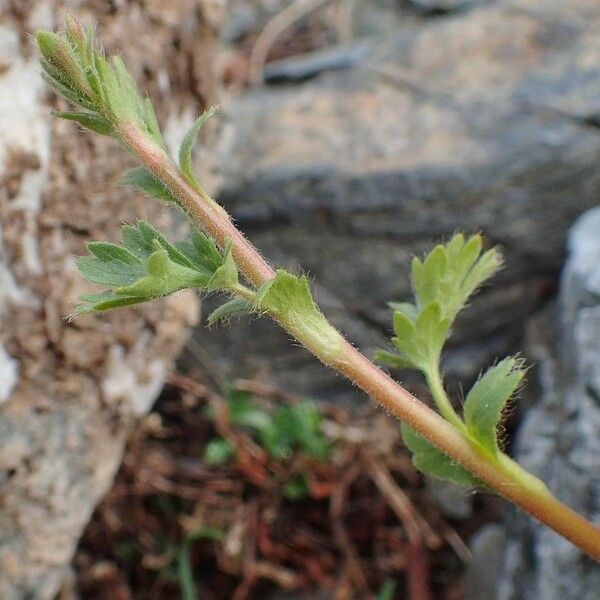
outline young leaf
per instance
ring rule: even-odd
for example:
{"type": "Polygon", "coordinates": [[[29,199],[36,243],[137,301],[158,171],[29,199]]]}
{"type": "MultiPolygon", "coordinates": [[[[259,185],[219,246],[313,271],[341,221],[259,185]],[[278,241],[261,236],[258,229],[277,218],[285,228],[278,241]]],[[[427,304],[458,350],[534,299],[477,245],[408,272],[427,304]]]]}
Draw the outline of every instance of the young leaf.
{"type": "Polygon", "coordinates": [[[412,461],[414,466],[423,473],[445,480],[449,480],[462,485],[481,487],[482,483],[473,475],[459,464],[453,461],[450,457],[443,453],[405,423],[401,423],[402,436],[405,444],[413,454],[412,461]]]}
{"type": "Polygon", "coordinates": [[[522,368],[522,361],[513,357],[509,357],[487,370],[474,385],[467,396],[464,407],[465,421],[470,435],[485,448],[494,453],[499,452],[497,436],[497,428],[502,416],[502,412],[508,401],[517,389],[523,377],[525,372],[522,368]]]}
{"type": "Polygon", "coordinates": [[[466,240],[462,234],[457,234],[445,245],[438,245],[422,260],[416,257],[412,261],[412,280],[416,303],[389,303],[394,310],[394,328],[396,335],[392,340],[401,354],[395,361],[389,353],[379,357],[389,364],[408,365],[424,371],[435,365],[439,358],[455,317],[478,287],[501,266],[500,254],[494,248],[481,255],[482,240],[480,236],[474,235],[466,240]]]}
{"type": "Polygon", "coordinates": [[[110,134],[115,130],[114,126],[126,122],[133,124],[142,132],[154,140],[164,149],[165,145],[150,101],[141,97],[136,84],[119,56],[113,56],[109,61],[102,52],[94,46],[92,29],[86,34],[81,26],[74,18],[70,17],[67,21],[67,32],[55,33],[41,30],[36,33],[37,45],[42,56],[41,61],[45,80],[62,96],[69,101],[86,109],[87,113],[59,113],[58,116],[77,121],[88,128],[103,134],[110,134]]]}
{"type": "Polygon", "coordinates": [[[183,174],[190,185],[191,185],[199,191],[200,187],[194,175],[193,169],[192,154],[194,143],[201,129],[204,125],[215,113],[217,109],[216,107],[210,107],[197,119],[184,138],[179,153],[179,163],[183,174]]]}
{"type": "Polygon", "coordinates": [[[500,255],[496,249],[492,249],[481,255],[481,236],[475,235],[465,240],[462,234],[457,234],[445,245],[439,245],[422,261],[417,258],[413,259],[412,270],[413,283],[418,307],[421,309],[434,300],[438,301],[444,315],[452,322],[471,296],[481,284],[498,270],[501,265],[500,255]]]}

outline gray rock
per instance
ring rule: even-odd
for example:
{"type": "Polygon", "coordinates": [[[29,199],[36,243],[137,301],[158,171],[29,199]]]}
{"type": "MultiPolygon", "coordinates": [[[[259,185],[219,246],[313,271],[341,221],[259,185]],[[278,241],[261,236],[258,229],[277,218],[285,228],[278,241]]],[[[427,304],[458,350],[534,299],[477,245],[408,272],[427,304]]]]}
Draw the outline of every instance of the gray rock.
{"type": "Polygon", "coordinates": [[[500,573],[506,540],[506,532],[503,526],[498,524],[489,524],[480,529],[471,540],[470,546],[472,557],[467,570],[465,600],[496,600],[498,578],[500,573]]]}
{"type": "MultiPolygon", "coordinates": [[[[519,348],[523,321],[539,309],[555,286],[564,256],[565,232],[580,213],[592,206],[600,195],[600,135],[593,119],[600,109],[600,40],[595,33],[600,21],[600,12],[585,0],[570,2],[513,0],[484,6],[460,16],[429,20],[378,45],[359,68],[323,76],[302,85],[254,91],[228,103],[218,155],[223,166],[219,196],[248,236],[273,262],[296,270],[301,267],[309,273],[326,314],[366,353],[386,344],[391,327],[386,301],[404,299],[409,295],[408,266],[412,255],[424,251],[456,230],[483,231],[491,242],[504,246],[507,268],[463,316],[448,354],[448,372],[455,380],[471,378],[494,357],[519,348]]],[[[249,325],[242,321],[209,335],[203,330],[198,334],[208,351],[229,375],[273,373],[279,384],[301,392],[345,399],[355,393],[285,338],[273,325],[253,321],[249,325]]]]}
{"type": "MultiPolygon", "coordinates": [[[[2,3],[0,31],[0,335],[0,599],[5,600],[48,600],[55,598],[81,534],[93,510],[109,488],[121,460],[128,433],[150,408],[197,315],[197,300],[191,293],[132,310],[68,320],[80,294],[91,291],[76,270],[74,256],[84,254],[86,240],[116,238],[120,222],[144,216],[167,230],[171,219],[136,194],[112,186],[128,163],[124,151],[118,150],[114,141],[83,133],[71,124],[51,118],[47,89],[42,80],[30,33],[39,27],[61,27],[64,14],[75,10],[88,25],[102,17],[102,41],[112,50],[121,45],[125,59],[138,78],[153,65],[174,70],[178,60],[185,65],[186,78],[192,63],[187,50],[191,34],[185,28],[200,26],[202,3],[195,3],[193,12],[187,0],[165,3],[140,11],[139,6],[123,3],[101,17],[94,2],[39,0],[35,2],[2,3]],[[123,41],[133,30],[146,32],[123,46],[123,41]]],[[[199,45],[194,45],[193,56],[199,56],[210,40],[207,27],[199,45]]],[[[180,96],[175,78],[169,83],[168,98],[180,96]]],[[[186,81],[182,105],[190,106],[190,83],[186,81]]],[[[151,86],[164,79],[153,74],[151,86]]]]}
{"type": "MultiPolygon", "coordinates": [[[[529,412],[520,432],[517,447],[517,457],[524,466],[542,478],[560,499],[595,522],[600,523],[600,379],[600,297],[596,287],[600,277],[600,208],[595,208],[582,216],[572,230],[569,239],[570,256],[563,275],[561,287],[561,320],[548,316],[532,330],[532,349],[541,362],[543,394],[538,404],[529,412]],[[554,348],[548,344],[548,331],[555,332],[554,348]]],[[[568,542],[540,524],[515,512],[506,521],[509,538],[505,555],[503,572],[498,584],[498,600],[563,600],[598,600],[600,596],[600,568],[568,542]]]]}
{"type": "Polygon", "coordinates": [[[415,8],[421,12],[427,15],[435,14],[436,15],[444,14],[465,9],[470,8],[478,4],[483,4],[492,0],[407,0],[409,5],[415,8]]]}
{"type": "Polygon", "coordinates": [[[426,484],[428,492],[444,514],[451,518],[462,520],[469,518],[472,514],[472,491],[464,487],[449,481],[430,478],[426,478],[426,484]]]}

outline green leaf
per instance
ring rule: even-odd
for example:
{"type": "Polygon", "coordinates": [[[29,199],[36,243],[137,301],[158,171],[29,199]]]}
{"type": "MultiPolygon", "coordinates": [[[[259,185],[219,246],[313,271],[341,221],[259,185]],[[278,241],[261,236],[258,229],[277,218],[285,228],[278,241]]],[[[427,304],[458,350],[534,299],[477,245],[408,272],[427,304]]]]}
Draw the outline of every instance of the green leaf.
{"type": "Polygon", "coordinates": [[[222,264],[215,271],[207,285],[207,289],[212,290],[228,290],[235,289],[239,281],[238,270],[232,254],[231,245],[229,243],[222,264]]]}
{"type": "Polygon", "coordinates": [[[439,245],[422,261],[417,258],[413,259],[412,270],[413,283],[418,307],[421,309],[434,300],[439,302],[443,314],[452,321],[465,305],[469,298],[483,282],[495,273],[501,267],[501,259],[497,249],[492,249],[481,255],[482,239],[477,234],[465,240],[463,234],[457,234],[445,245],[439,245]]]}
{"type": "Polygon", "coordinates": [[[69,101],[86,109],[90,113],[80,114],[60,115],[79,122],[86,127],[103,134],[110,134],[115,126],[124,122],[132,123],[139,131],[153,139],[164,149],[165,145],[150,101],[141,97],[135,81],[118,55],[107,59],[101,50],[94,45],[93,30],[89,30],[87,34],[75,19],[67,18],[67,32],[55,33],[39,30],[36,35],[45,80],[62,96],[69,101]]]}
{"type": "Polygon", "coordinates": [[[467,396],[464,407],[465,421],[470,435],[480,444],[489,451],[496,453],[500,451],[498,446],[497,429],[502,417],[502,413],[507,403],[519,386],[524,376],[521,359],[509,357],[487,370],[474,385],[467,396]]]}
{"type": "Polygon", "coordinates": [[[376,600],[393,600],[394,592],[396,588],[396,582],[390,579],[387,579],[379,591],[377,595],[376,600]]]}
{"type": "Polygon", "coordinates": [[[230,422],[241,427],[247,427],[260,432],[264,431],[272,426],[272,417],[262,408],[257,406],[252,400],[251,395],[247,392],[231,387],[227,390],[228,409],[230,422]]]}
{"type": "Polygon", "coordinates": [[[222,465],[232,460],[235,455],[235,449],[230,442],[222,438],[214,438],[205,447],[203,455],[203,462],[207,464],[210,467],[214,467],[222,465]]]}
{"type": "Polygon", "coordinates": [[[53,111],[53,115],[60,118],[77,122],[88,129],[99,134],[109,136],[113,135],[113,128],[109,121],[94,113],[58,111],[53,111]]]}
{"type": "Polygon", "coordinates": [[[187,256],[148,223],[144,221],[138,221],[138,229],[148,245],[151,245],[154,249],[162,247],[168,254],[170,260],[180,265],[188,268],[198,270],[196,271],[204,273],[204,265],[196,263],[187,256]]]}
{"type": "Polygon", "coordinates": [[[221,542],[225,540],[227,536],[226,532],[222,529],[216,527],[208,526],[203,526],[189,534],[186,538],[186,542],[190,543],[200,539],[204,539],[221,542]]]}
{"type": "Polygon", "coordinates": [[[143,275],[145,271],[141,261],[123,248],[122,254],[116,250],[120,248],[111,244],[91,243],[87,248],[95,255],[77,258],[76,264],[83,276],[91,282],[109,286],[124,286],[130,284],[143,275]],[[114,251],[109,250],[112,246],[114,251]],[[133,262],[130,257],[134,258],[133,262]]]}
{"type": "Polygon", "coordinates": [[[83,304],[76,309],[77,314],[99,310],[105,310],[148,301],[185,289],[199,289],[209,291],[216,289],[225,289],[231,292],[237,285],[238,272],[230,250],[222,257],[215,246],[199,233],[193,233],[193,241],[181,247],[175,246],[148,223],[140,221],[134,226],[125,224],[122,228],[123,246],[107,242],[92,242],[87,245],[91,255],[78,258],[77,264],[81,272],[89,281],[113,288],[101,294],[89,295],[82,298],[83,304]]]}
{"type": "Polygon", "coordinates": [[[136,304],[141,302],[140,298],[121,295],[117,295],[112,291],[108,291],[97,294],[89,294],[81,296],[80,300],[83,303],[74,308],[74,315],[86,314],[93,312],[99,312],[136,304]]]}
{"type": "Polygon", "coordinates": [[[307,278],[304,276],[298,277],[283,270],[278,270],[275,278],[263,285],[258,291],[256,302],[259,308],[272,312],[278,315],[283,315],[292,310],[298,313],[311,313],[317,309],[311,293],[307,278]]]}
{"type": "Polygon", "coordinates": [[[288,500],[295,501],[299,500],[308,496],[310,490],[308,481],[306,475],[300,474],[289,481],[284,485],[283,492],[284,495],[288,500]]]}
{"type": "Polygon", "coordinates": [[[136,167],[125,172],[122,180],[124,184],[135,187],[141,191],[154,198],[179,205],[178,201],[164,185],[159,181],[144,167],[136,167]]]}
{"type": "Polygon", "coordinates": [[[329,455],[330,449],[330,443],[321,431],[322,423],[322,417],[314,403],[309,400],[305,400],[289,407],[291,417],[291,421],[294,425],[293,433],[295,441],[303,451],[315,458],[323,461],[329,455]]]}
{"type": "Polygon", "coordinates": [[[402,313],[412,321],[415,322],[418,316],[418,309],[414,304],[405,302],[401,303],[389,302],[388,305],[393,311],[402,313]]]}
{"type": "Polygon", "coordinates": [[[197,119],[185,136],[180,148],[179,157],[179,163],[183,174],[187,181],[196,189],[201,189],[194,175],[192,157],[192,152],[195,141],[201,129],[204,125],[215,113],[217,109],[216,107],[210,107],[197,119]]]}
{"type": "Polygon", "coordinates": [[[231,320],[230,319],[234,316],[240,315],[244,313],[248,313],[252,311],[252,305],[247,300],[235,298],[223,304],[213,311],[208,317],[208,324],[211,326],[219,322],[231,320]]]}
{"type": "Polygon", "coordinates": [[[183,289],[201,286],[204,280],[196,271],[180,265],[171,260],[166,249],[160,248],[151,254],[146,263],[146,275],[126,286],[122,286],[116,289],[115,293],[141,298],[149,300],[170,294],[183,289]]]}
{"type": "Polygon", "coordinates": [[[459,464],[455,462],[448,456],[438,449],[427,440],[408,425],[402,422],[401,427],[402,435],[405,445],[410,449],[413,454],[412,461],[414,466],[423,473],[445,480],[449,480],[462,485],[481,487],[482,482],[459,464]]]}
{"type": "Polygon", "coordinates": [[[379,353],[379,359],[394,366],[411,366],[424,372],[437,366],[443,347],[449,335],[452,324],[458,313],[466,304],[469,298],[483,282],[497,271],[501,265],[500,255],[495,248],[481,254],[482,241],[480,236],[474,235],[465,240],[463,234],[457,234],[445,245],[439,244],[422,260],[415,256],[412,263],[412,281],[416,303],[389,303],[394,312],[394,330],[396,335],[392,340],[400,354],[396,357],[390,353],[379,353]]]}
{"type": "Polygon", "coordinates": [[[404,312],[398,311],[394,312],[394,328],[395,336],[392,341],[400,353],[396,359],[391,353],[380,355],[388,364],[396,366],[409,366],[424,372],[433,366],[437,365],[438,360],[449,329],[449,320],[442,316],[438,301],[432,301],[419,313],[415,321],[404,312]]]}
{"type": "Polygon", "coordinates": [[[223,263],[223,259],[213,240],[209,238],[193,226],[190,240],[178,244],[178,249],[184,254],[198,267],[202,266],[208,272],[213,273],[223,263]]]}
{"type": "Polygon", "coordinates": [[[432,301],[420,312],[415,323],[417,334],[418,343],[422,346],[423,352],[430,362],[437,362],[448,332],[450,322],[448,318],[443,318],[440,306],[437,301],[432,301]]]}
{"type": "Polygon", "coordinates": [[[177,576],[181,592],[181,596],[182,600],[199,600],[198,594],[195,583],[190,558],[190,543],[183,543],[180,547],[177,553],[177,576]]]}

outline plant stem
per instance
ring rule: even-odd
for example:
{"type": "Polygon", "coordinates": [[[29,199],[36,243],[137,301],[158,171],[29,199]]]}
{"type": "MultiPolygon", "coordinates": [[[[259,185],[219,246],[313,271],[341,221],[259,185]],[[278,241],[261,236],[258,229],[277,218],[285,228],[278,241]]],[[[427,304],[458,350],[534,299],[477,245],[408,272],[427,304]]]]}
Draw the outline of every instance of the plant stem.
{"type": "MultiPolygon", "coordinates": [[[[288,323],[280,317],[280,325],[305,343],[306,348],[326,364],[344,375],[394,415],[408,424],[441,450],[473,473],[490,487],[568,539],[595,559],[600,561],[600,528],[585,519],[552,496],[545,486],[536,484],[537,479],[516,476],[514,469],[484,454],[468,441],[455,426],[457,419],[463,425],[447,398],[439,375],[430,382],[436,401],[449,421],[445,419],[413,396],[342,338],[340,351],[332,355],[320,345],[312,332],[302,336],[302,323],[288,323]]],[[[153,175],[167,186],[194,222],[224,247],[226,241],[231,241],[233,255],[240,270],[253,285],[259,286],[276,277],[274,271],[234,225],[225,211],[213,202],[208,202],[189,185],[176,165],[160,147],[132,124],[126,122],[119,125],[118,135],[129,150],[136,155],[153,175]]],[[[240,288],[240,295],[248,299],[248,288],[240,288]]]]}
{"type": "Polygon", "coordinates": [[[443,417],[461,431],[465,429],[463,422],[452,406],[443,385],[443,382],[440,374],[438,361],[436,364],[429,368],[425,375],[427,382],[432,394],[434,401],[443,417]]]}

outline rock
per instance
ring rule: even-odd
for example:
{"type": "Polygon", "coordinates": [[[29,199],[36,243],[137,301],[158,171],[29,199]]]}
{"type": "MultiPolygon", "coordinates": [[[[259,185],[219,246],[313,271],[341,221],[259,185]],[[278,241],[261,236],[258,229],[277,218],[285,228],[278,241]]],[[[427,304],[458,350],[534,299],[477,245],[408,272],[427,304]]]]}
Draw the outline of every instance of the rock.
{"type": "Polygon", "coordinates": [[[491,1],[489,0],[408,0],[408,4],[420,12],[426,15],[441,15],[470,8],[478,4],[491,1]]]}
{"type": "Polygon", "coordinates": [[[465,600],[496,600],[496,587],[501,568],[506,539],[506,532],[503,526],[498,524],[488,524],[481,528],[471,539],[470,548],[472,555],[467,571],[465,600]]]}
{"type": "Polygon", "coordinates": [[[427,491],[443,513],[447,516],[453,519],[462,520],[469,518],[472,514],[472,492],[473,491],[449,481],[426,477],[426,483],[427,491]]]}
{"type": "MultiPolygon", "coordinates": [[[[533,329],[532,337],[533,349],[541,365],[543,393],[539,402],[528,414],[519,434],[517,448],[517,459],[528,469],[542,478],[559,498],[592,521],[600,524],[600,416],[600,297],[598,286],[600,278],[600,208],[596,208],[581,216],[569,235],[570,256],[562,278],[560,305],[560,318],[550,314],[533,329]],[[547,340],[548,332],[553,332],[555,339],[547,340]]],[[[597,600],[600,596],[600,570],[593,560],[583,555],[571,544],[547,528],[515,511],[506,521],[509,539],[506,548],[503,571],[498,584],[497,600],[557,600],[567,598],[575,600],[597,600]]]]}
{"type": "MultiPolygon", "coordinates": [[[[249,237],[275,264],[308,271],[325,312],[365,353],[388,344],[392,317],[385,303],[409,296],[408,269],[411,257],[458,230],[483,232],[491,243],[501,244],[506,256],[506,269],[476,300],[460,321],[447,356],[449,376],[456,381],[469,379],[496,357],[520,348],[524,320],[539,309],[555,287],[564,255],[565,232],[579,214],[596,203],[600,193],[600,135],[593,119],[600,112],[600,41],[595,33],[600,17],[587,0],[565,3],[543,0],[535,4],[516,0],[485,5],[461,15],[425,20],[405,33],[381,42],[355,69],[327,74],[303,84],[255,90],[228,103],[217,156],[222,167],[219,197],[249,237]]],[[[348,398],[359,394],[328,372],[269,323],[236,321],[230,328],[198,334],[209,353],[230,377],[269,372],[281,386],[322,397],[348,398]]]]}
{"type": "MultiPolygon", "coordinates": [[[[151,15],[135,3],[117,3],[112,8],[90,0],[85,2],[25,1],[4,6],[0,31],[0,371],[0,599],[54,599],[87,519],[111,484],[131,427],[149,410],[197,315],[196,298],[185,294],[136,310],[66,320],[80,294],[90,289],[77,273],[73,255],[84,254],[87,239],[116,239],[120,222],[143,216],[168,229],[169,215],[114,183],[129,161],[113,141],[82,133],[72,124],[53,120],[29,33],[40,27],[60,27],[67,9],[76,11],[87,25],[99,20],[104,45],[111,50],[119,48],[137,77],[145,73],[145,85],[156,99],[163,117],[167,117],[164,100],[191,107],[189,74],[202,62],[203,74],[211,43],[208,28],[201,15],[201,4],[195,1],[153,2],[151,15]],[[170,69],[170,79],[160,73],[160,69],[170,69]],[[132,31],[144,31],[144,35],[131,36],[132,31]]],[[[196,95],[202,94],[209,79],[206,75],[192,83],[196,95]]]]}
{"type": "Polygon", "coordinates": [[[264,71],[264,78],[266,83],[275,83],[299,81],[313,77],[323,72],[347,69],[356,66],[368,55],[369,48],[372,44],[364,40],[356,43],[308,53],[276,61],[272,61],[267,64],[264,71]]]}

